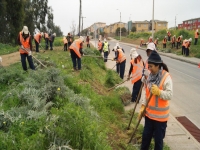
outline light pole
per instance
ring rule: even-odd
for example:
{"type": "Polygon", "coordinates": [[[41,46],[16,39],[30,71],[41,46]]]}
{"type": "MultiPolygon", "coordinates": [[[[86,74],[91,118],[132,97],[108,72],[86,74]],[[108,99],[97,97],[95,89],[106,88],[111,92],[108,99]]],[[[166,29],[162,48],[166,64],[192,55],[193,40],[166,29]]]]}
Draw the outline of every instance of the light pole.
{"type": "Polygon", "coordinates": [[[153,1],[153,6],[152,19],[152,40],[154,37],[154,0],[153,1]]]}
{"type": "Polygon", "coordinates": [[[118,8],[117,10],[119,10],[120,14],[120,42],[121,40],[121,12],[118,8]]]}
{"type": "Polygon", "coordinates": [[[128,27],[128,35],[131,29],[129,27],[131,26],[132,27],[132,25],[130,25],[130,22],[132,24],[131,18],[131,13],[129,17],[128,27]]]}
{"type": "Polygon", "coordinates": [[[82,35],[83,33],[83,18],[87,18],[82,16],[81,19],[82,17],[82,35]]]}
{"type": "Polygon", "coordinates": [[[79,38],[80,36],[80,30],[81,18],[81,0],[80,0],[80,4],[79,13],[79,38]]]}

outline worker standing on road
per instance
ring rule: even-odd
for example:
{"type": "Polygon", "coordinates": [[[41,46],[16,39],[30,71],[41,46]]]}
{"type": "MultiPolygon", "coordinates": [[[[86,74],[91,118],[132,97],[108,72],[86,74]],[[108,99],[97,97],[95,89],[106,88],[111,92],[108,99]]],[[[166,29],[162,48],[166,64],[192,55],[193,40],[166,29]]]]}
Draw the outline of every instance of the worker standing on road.
{"type": "Polygon", "coordinates": [[[198,28],[195,32],[195,40],[194,45],[197,45],[199,35],[198,28]]]}
{"type": "Polygon", "coordinates": [[[166,35],[163,40],[163,48],[166,48],[166,44],[167,42],[166,35]]]}
{"type": "Polygon", "coordinates": [[[180,45],[182,37],[182,35],[178,37],[176,41],[177,42],[176,47],[178,49],[180,45]]]}
{"type": "Polygon", "coordinates": [[[142,72],[144,67],[144,63],[140,54],[139,56],[135,48],[133,50],[132,48],[132,52],[131,56],[132,58],[130,62],[131,64],[129,71],[129,74],[127,79],[130,79],[130,75],[132,74],[132,82],[133,86],[132,93],[132,98],[131,102],[136,102],[138,96],[140,101],[141,94],[139,95],[138,95],[142,84],[141,80],[142,76],[142,72]]]}
{"type": "Polygon", "coordinates": [[[171,40],[172,48],[173,49],[175,47],[176,37],[175,35],[174,35],[171,40]]]}
{"type": "Polygon", "coordinates": [[[100,53],[101,55],[102,53],[102,49],[103,49],[101,40],[99,38],[98,45],[98,49],[100,53]]]}
{"type": "Polygon", "coordinates": [[[56,33],[52,33],[54,34],[50,34],[49,37],[50,46],[50,50],[53,50],[53,46],[54,40],[56,36],[56,33]]]}
{"type": "Polygon", "coordinates": [[[185,47],[185,56],[189,56],[190,46],[191,46],[192,38],[190,38],[187,42],[186,40],[185,47]]]}
{"type": "Polygon", "coordinates": [[[115,54],[115,58],[113,58],[113,61],[116,60],[116,70],[118,74],[119,74],[121,79],[123,79],[125,71],[126,59],[126,55],[125,57],[124,50],[119,46],[118,42],[114,48],[115,54]]]}
{"type": "Polygon", "coordinates": [[[171,41],[171,33],[168,31],[167,30],[168,41],[171,41]]]}
{"type": "Polygon", "coordinates": [[[82,48],[83,46],[84,39],[81,35],[80,38],[76,40],[71,44],[69,48],[70,50],[72,60],[73,66],[73,70],[75,71],[77,70],[76,66],[77,66],[76,64],[78,63],[78,70],[81,70],[81,56],[83,56],[82,48]]]}
{"type": "Polygon", "coordinates": [[[24,71],[27,71],[26,58],[27,58],[29,65],[29,67],[33,70],[35,70],[35,67],[33,63],[31,51],[32,51],[32,40],[29,30],[28,32],[28,27],[26,26],[25,25],[20,33],[19,32],[18,39],[18,44],[20,45],[20,49],[19,51],[20,53],[22,66],[24,71]]]}
{"type": "Polygon", "coordinates": [[[151,142],[152,137],[154,137],[155,145],[154,149],[157,150],[162,150],[163,148],[163,138],[164,140],[167,124],[167,122],[169,118],[169,102],[172,98],[173,93],[172,86],[172,80],[169,74],[168,68],[167,68],[166,64],[164,64],[159,55],[156,51],[153,51],[149,57],[148,60],[148,64],[150,72],[151,72],[148,77],[146,85],[145,84],[146,90],[146,94],[145,98],[142,102],[142,103],[138,117],[139,118],[143,117],[141,115],[143,111],[145,111],[145,123],[142,138],[141,150],[148,150],[151,142]],[[147,106],[147,101],[151,94],[152,94],[151,100],[150,98],[147,108],[145,109],[147,110],[144,110],[145,106],[146,104],[147,106]]]}
{"type": "Polygon", "coordinates": [[[35,34],[34,39],[36,48],[36,52],[39,52],[39,46],[41,41],[42,35],[43,37],[43,32],[39,33],[41,32],[39,32],[35,34]]]}
{"type": "Polygon", "coordinates": [[[90,40],[88,35],[86,39],[87,48],[90,48],[90,40]]]}
{"type": "Polygon", "coordinates": [[[65,36],[63,36],[64,49],[64,51],[67,51],[67,44],[68,42],[65,36]]]}
{"type": "Polygon", "coordinates": [[[103,46],[104,58],[104,62],[107,62],[107,59],[110,52],[109,48],[109,44],[106,39],[105,37],[103,45],[101,46],[103,46]]]}
{"type": "Polygon", "coordinates": [[[49,48],[48,44],[49,40],[49,36],[47,32],[44,33],[45,46],[45,50],[48,50],[48,46],[49,48]]]}

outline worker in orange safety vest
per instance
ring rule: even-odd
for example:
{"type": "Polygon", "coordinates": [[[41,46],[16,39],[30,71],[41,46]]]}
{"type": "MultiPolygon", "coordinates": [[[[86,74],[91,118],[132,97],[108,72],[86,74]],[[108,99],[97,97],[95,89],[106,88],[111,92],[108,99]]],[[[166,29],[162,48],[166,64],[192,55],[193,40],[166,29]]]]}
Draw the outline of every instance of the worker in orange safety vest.
{"type": "Polygon", "coordinates": [[[195,40],[194,45],[197,45],[199,35],[198,28],[195,32],[195,40]]]}
{"type": "Polygon", "coordinates": [[[182,55],[185,55],[185,47],[186,43],[188,40],[186,38],[184,41],[183,39],[182,46],[182,55]]]}
{"type": "Polygon", "coordinates": [[[67,44],[68,42],[66,36],[63,36],[63,41],[64,47],[64,51],[67,51],[67,44]]]}
{"type": "Polygon", "coordinates": [[[191,38],[185,42],[185,56],[189,56],[190,48],[192,40],[192,38],[191,38]]]}
{"type": "Polygon", "coordinates": [[[178,49],[180,45],[182,39],[182,35],[180,36],[176,39],[176,48],[178,49]]]}
{"type": "Polygon", "coordinates": [[[43,37],[43,32],[39,33],[41,32],[39,32],[35,34],[34,39],[36,48],[36,52],[39,52],[39,46],[41,41],[42,35],[43,37]]]}
{"type": "Polygon", "coordinates": [[[154,137],[155,144],[154,149],[157,150],[162,150],[163,148],[163,138],[164,140],[167,124],[167,122],[169,118],[169,102],[172,98],[173,92],[173,87],[172,81],[167,65],[163,63],[162,59],[156,51],[152,51],[152,52],[148,59],[148,64],[150,72],[149,76],[146,83],[145,88],[146,92],[145,97],[142,102],[138,117],[140,120],[144,111],[145,115],[145,121],[144,128],[142,136],[142,139],[141,150],[147,150],[149,149],[152,138],[154,137]],[[147,105],[146,110],[144,110],[146,105],[147,105]]]}
{"type": "Polygon", "coordinates": [[[49,36],[47,32],[44,33],[45,46],[45,50],[48,50],[49,45],[48,44],[49,40],[49,36]]]}
{"type": "Polygon", "coordinates": [[[174,35],[171,40],[172,50],[175,46],[176,38],[176,36],[174,35]]]}
{"type": "Polygon", "coordinates": [[[168,41],[171,41],[171,33],[168,31],[167,30],[168,41]]]}
{"type": "Polygon", "coordinates": [[[87,36],[86,41],[87,47],[90,48],[90,40],[89,36],[87,36]]]}
{"type": "Polygon", "coordinates": [[[73,70],[75,71],[77,70],[76,65],[77,67],[76,63],[77,65],[78,63],[78,70],[81,70],[81,56],[83,56],[83,52],[82,51],[84,39],[81,35],[80,38],[74,41],[70,46],[71,47],[69,47],[72,60],[73,66],[73,70]]]}
{"type": "Polygon", "coordinates": [[[142,72],[144,67],[144,63],[142,59],[141,55],[138,54],[135,48],[132,48],[132,52],[131,56],[132,58],[130,62],[131,63],[129,71],[128,78],[127,77],[128,81],[130,79],[130,75],[132,74],[132,78],[131,81],[133,85],[132,92],[132,97],[131,102],[136,102],[138,96],[140,101],[141,93],[139,96],[139,92],[142,84],[141,77],[142,79],[142,72]]]}
{"type": "Polygon", "coordinates": [[[24,71],[27,71],[26,58],[27,58],[29,65],[29,67],[33,70],[35,70],[35,67],[33,63],[31,51],[32,51],[32,39],[29,31],[27,26],[24,26],[21,32],[19,32],[17,40],[19,45],[20,45],[19,53],[20,52],[22,66],[24,71]]]}
{"type": "Polygon", "coordinates": [[[166,45],[167,41],[166,36],[165,36],[162,43],[163,43],[163,48],[166,48],[166,45]]]}
{"type": "Polygon", "coordinates": [[[99,38],[98,45],[98,49],[100,53],[101,54],[102,54],[102,50],[103,48],[102,44],[103,44],[99,38]]]}

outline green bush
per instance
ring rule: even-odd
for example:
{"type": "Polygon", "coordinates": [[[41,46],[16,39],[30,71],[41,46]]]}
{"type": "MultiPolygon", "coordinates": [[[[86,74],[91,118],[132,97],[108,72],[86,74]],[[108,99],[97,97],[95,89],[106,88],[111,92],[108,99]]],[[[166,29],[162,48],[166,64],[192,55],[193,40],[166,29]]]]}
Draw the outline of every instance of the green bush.
{"type": "Polygon", "coordinates": [[[0,43],[0,55],[3,55],[11,53],[16,52],[19,50],[19,46],[13,46],[8,44],[4,44],[0,43]]]}

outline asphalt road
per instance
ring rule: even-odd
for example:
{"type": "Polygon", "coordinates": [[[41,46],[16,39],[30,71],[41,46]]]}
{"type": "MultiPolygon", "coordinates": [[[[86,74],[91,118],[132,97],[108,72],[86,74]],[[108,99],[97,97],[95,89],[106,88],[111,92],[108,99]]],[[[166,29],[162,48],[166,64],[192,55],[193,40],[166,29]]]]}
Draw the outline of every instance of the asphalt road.
{"type": "MultiPolygon", "coordinates": [[[[191,121],[199,128],[200,128],[200,69],[195,65],[187,63],[177,60],[164,56],[161,56],[162,60],[166,63],[169,69],[169,71],[173,81],[173,98],[170,102],[170,111],[171,113],[174,117],[185,116],[191,121]]],[[[126,61],[126,73],[125,73],[127,76],[130,66],[130,51],[131,47],[127,45],[123,44],[119,45],[124,48],[127,60],[126,61]]],[[[146,51],[142,50],[143,49],[138,49],[138,52],[142,57],[145,62],[147,58],[146,54],[146,51]]],[[[109,41],[110,46],[111,50],[112,50],[116,43],[117,42],[109,41]]],[[[111,51],[110,57],[114,56],[114,52],[111,51]]]]}

